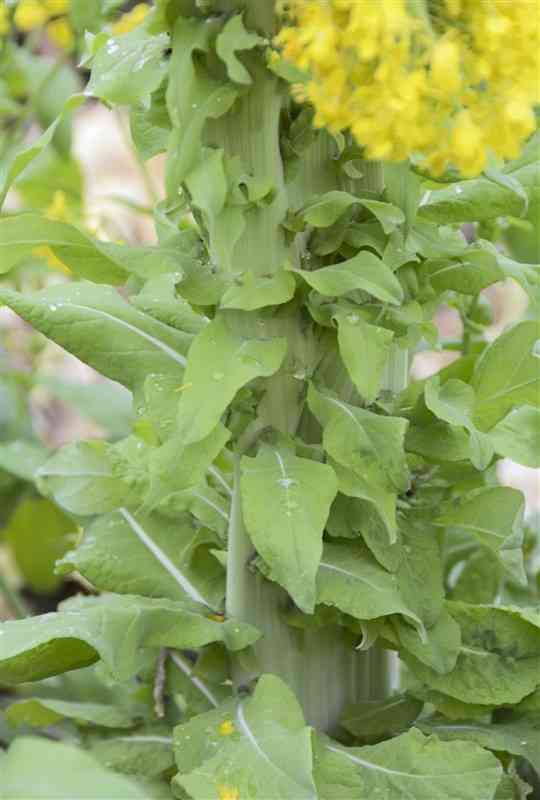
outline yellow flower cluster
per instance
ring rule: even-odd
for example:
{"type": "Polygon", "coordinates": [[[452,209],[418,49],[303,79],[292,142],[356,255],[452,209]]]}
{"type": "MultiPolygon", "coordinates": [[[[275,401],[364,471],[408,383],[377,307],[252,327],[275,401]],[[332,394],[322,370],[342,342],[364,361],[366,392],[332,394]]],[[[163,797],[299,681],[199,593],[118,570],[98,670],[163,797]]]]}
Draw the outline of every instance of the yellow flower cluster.
{"type": "MultiPolygon", "coordinates": [[[[50,41],[58,47],[65,50],[70,50],[74,44],[74,35],[70,24],[65,15],[69,10],[70,0],[19,0],[16,6],[13,19],[18,30],[25,33],[44,27],[50,41]]],[[[0,34],[9,32],[9,21],[6,8],[3,4],[0,8],[0,34]]]]}
{"type": "Polygon", "coordinates": [[[120,35],[129,32],[142,23],[150,11],[150,6],[146,3],[139,3],[130,11],[122,15],[112,26],[112,32],[116,35],[120,35]]]}
{"type": "Polygon", "coordinates": [[[335,131],[349,129],[364,148],[368,158],[400,161],[412,155],[421,157],[423,165],[434,174],[441,174],[451,165],[468,177],[484,170],[490,153],[505,159],[517,158],[524,141],[536,127],[534,105],[540,101],[540,0],[320,0],[291,0],[282,4],[288,20],[276,39],[284,58],[309,74],[306,84],[294,88],[298,98],[314,104],[316,125],[335,131]]]}

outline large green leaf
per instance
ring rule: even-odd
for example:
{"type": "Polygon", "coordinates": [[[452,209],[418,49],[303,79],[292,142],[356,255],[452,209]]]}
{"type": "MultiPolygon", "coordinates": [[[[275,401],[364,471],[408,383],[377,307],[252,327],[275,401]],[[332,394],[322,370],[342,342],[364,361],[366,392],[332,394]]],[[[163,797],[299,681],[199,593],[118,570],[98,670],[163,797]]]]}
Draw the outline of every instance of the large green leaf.
{"type": "Polygon", "coordinates": [[[439,673],[444,674],[451,671],[455,666],[460,651],[461,641],[461,632],[458,624],[445,609],[436,622],[427,632],[427,636],[422,640],[416,631],[399,619],[394,622],[401,645],[411,653],[420,661],[439,673]]]}
{"type": "Polygon", "coordinates": [[[106,513],[128,502],[132,496],[131,489],[122,478],[114,474],[112,461],[103,442],[97,440],[89,442],[79,442],[66,445],[59,450],[36,471],[36,478],[40,491],[53,497],[58,505],[74,515],[89,515],[106,513]]]}
{"type": "Polygon", "coordinates": [[[489,724],[470,720],[451,722],[442,718],[428,719],[420,723],[419,727],[427,733],[432,733],[444,740],[465,739],[472,741],[485,748],[499,752],[507,752],[513,755],[527,758],[540,775],[540,719],[533,717],[489,724]]]}
{"type": "Polygon", "coordinates": [[[462,643],[455,669],[442,676],[405,653],[401,654],[417,676],[432,689],[464,703],[487,706],[517,703],[540,686],[540,617],[518,609],[499,606],[478,606],[453,602],[448,604],[448,609],[461,628],[462,643]]]}
{"type": "Polygon", "coordinates": [[[278,370],[286,351],[286,340],[245,338],[231,329],[224,317],[220,316],[207,326],[195,339],[189,351],[189,357],[178,412],[179,434],[183,439],[185,445],[205,438],[219,423],[221,416],[240,388],[257,377],[270,376],[278,370]]]}
{"type": "Polygon", "coordinates": [[[133,105],[145,100],[161,83],[167,71],[167,64],[163,56],[168,44],[168,37],[164,34],[152,36],[148,33],[147,26],[143,24],[126,34],[106,39],[98,50],[93,59],[90,80],[86,88],[86,94],[114,104],[125,105],[133,105]]]}
{"type": "Polygon", "coordinates": [[[540,468],[540,408],[526,405],[509,412],[490,432],[490,439],[497,453],[518,463],[533,468],[540,468]]]}
{"type": "Polygon", "coordinates": [[[522,554],[523,532],[524,496],[520,491],[507,487],[492,487],[476,492],[465,498],[458,504],[438,517],[435,523],[455,532],[473,537],[495,554],[511,577],[521,583],[526,583],[522,554]]]}
{"type": "MultiPolygon", "coordinates": [[[[512,188],[484,177],[455,183],[443,189],[431,192],[428,201],[421,206],[419,213],[420,219],[449,224],[449,222],[458,223],[487,220],[506,215],[519,217],[523,210],[523,196],[512,188]]],[[[512,173],[512,177],[519,183],[530,198],[537,194],[539,162],[526,165],[512,173]]]]}
{"type": "Polygon", "coordinates": [[[327,800],[343,800],[347,798],[373,798],[378,796],[387,800],[458,800],[492,800],[502,774],[502,768],[496,758],[481,748],[469,742],[442,742],[433,736],[427,737],[417,730],[413,729],[407,733],[377,745],[358,748],[345,748],[328,740],[316,740],[314,759],[314,774],[319,796],[327,800]]]}
{"type": "Polygon", "coordinates": [[[381,388],[385,369],[389,356],[389,348],[394,335],[392,331],[364,322],[360,315],[355,313],[338,315],[338,338],[340,354],[352,380],[361,395],[367,403],[374,402],[381,388]]]}
{"type": "Polygon", "coordinates": [[[32,497],[27,497],[19,504],[10,518],[8,526],[3,530],[3,535],[10,546],[16,561],[17,567],[29,588],[38,593],[51,593],[58,587],[60,580],[54,573],[55,562],[64,555],[71,545],[77,529],[76,524],[70,519],[54,504],[47,499],[32,497]]]}
{"type": "Polygon", "coordinates": [[[283,448],[265,448],[254,458],[243,457],[241,464],[241,490],[243,514],[247,530],[256,548],[270,569],[270,577],[285,587],[300,608],[309,613],[313,611],[315,600],[315,580],[322,552],[322,539],[331,504],[337,492],[337,480],[330,466],[296,456],[283,448]]]}
{"type": "Polygon", "coordinates": [[[158,648],[166,646],[179,649],[199,647],[213,641],[225,641],[234,649],[242,648],[258,638],[254,628],[231,620],[221,623],[202,615],[208,609],[194,604],[124,595],[99,598],[75,598],[63,604],[59,612],[12,622],[3,623],[0,627],[2,646],[0,665],[0,682],[11,684],[32,681],[89,665],[101,658],[108,670],[120,681],[131,677],[138,669],[141,647],[158,648]]]}
{"type": "Polygon", "coordinates": [[[175,780],[176,785],[185,789],[194,800],[222,800],[226,797],[244,798],[271,797],[276,800],[314,800],[317,796],[312,776],[311,730],[306,727],[296,698],[281,680],[272,675],[263,675],[258,681],[254,694],[250,698],[197,717],[175,729],[175,747],[179,774],[175,780]]]}
{"type": "Polygon", "coordinates": [[[475,422],[481,430],[489,430],[512,410],[521,405],[529,405],[538,406],[540,399],[540,372],[535,347],[540,337],[540,324],[536,321],[525,321],[514,326],[497,338],[484,352],[478,361],[472,379],[472,385],[476,393],[475,422]]]}
{"type": "Polygon", "coordinates": [[[85,282],[54,286],[32,295],[24,295],[9,289],[0,289],[0,301],[9,306],[24,319],[57,343],[105,375],[133,389],[141,385],[149,373],[178,375],[179,385],[187,362],[184,354],[192,338],[167,326],[130,306],[114,289],[85,282]]]}
{"type": "Polygon", "coordinates": [[[361,620],[368,620],[395,614],[403,614],[424,636],[424,626],[419,617],[407,607],[401,595],[396,576],[383,569],[360,543],[325,544],[317,579],[317,601],[323,604],[337,607],[343,612],[361,620]]]}
{"type": "Polygon", "coordinates": [[[389,267],[376,256],[368,251],[362,251],[352,258],[344,262],[312,271],[302,270],[295,270],[309,285],[323,295],[328,296],[340,296],[356,290],[362,290],[370,294],[383,302],[398,305],[403,301],[403,291],[401,285],[389,267]]]}
{"type": "Polygon", "coordinates": [[[50,741],[42,738],[20,737],[11,746],[8,753],[1,762],[2,772],[0,776],[0,797],[6,800],[37,800],[54,798],[59,800],[150,800],[156,796],[146,787],[101,766],[91,755],[72,745],[50,741]]]}
{"type": "Polygon", "coordinates": [[[347,403],[336,397],[316,391],[314,387],[310,386],[308,397],[309,407],[323,427],[323,444],[327,453],[340,464],[354,471],[359,492],[361,486],[368,487],[367,496],[373,491],[399,492],[407,488],[409,479],[404,450],[404,440],[408,424],[407,420],[401,418],[385,417],[347,403]]]}
{"type": "Polygon", "coordinates": [[[78,277],[100,283],[121,284],[127,279],[128,273],[124,266],[107,251],[105,244],[95,240],[74,226],[33,213],[26,213],[6,217],[0,220],[0,236],[1,272],[6,272],[24,258],[30,255],[38,247],[46,246],[78,277]]]}
{"type": "Polygon", "coordinates": [[[171,520],[157,515],[147,516],[135,515],[122,507],[118,512],[97,518],[86,530],[82,543],[59,562],[59,568],[65,573],[76,569],[99,590],[177,600],[188,599],[211,608],[220,607],[223,595],[222,568],[208,550],[217,545],[215,537],[208,531],[196,524],[188,514],[179,519],[171,520]]]}

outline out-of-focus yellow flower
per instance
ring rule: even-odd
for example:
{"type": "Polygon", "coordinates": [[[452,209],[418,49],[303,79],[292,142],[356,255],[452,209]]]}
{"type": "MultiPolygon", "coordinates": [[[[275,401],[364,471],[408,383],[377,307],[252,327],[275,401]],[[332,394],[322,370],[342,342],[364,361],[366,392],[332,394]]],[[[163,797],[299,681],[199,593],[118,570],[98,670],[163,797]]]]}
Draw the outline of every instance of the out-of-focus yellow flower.
{"type": "Polygon", "coordinates": [[[55,16],[65,14],[69,11],[70,5],[70,0],[42,0],[42,4],[48,12],[50,16],[55,16]]]}
{"type": "Polygon", "coordinates": [[[51,201],[44,214],[50,219],[60,221],[66,221],[68,217],[68,211],[65,192],[61,190],[55,190],[51,201]]]}
{"type": "Polygon", "coordinates": [[[45,7],[37,0],[20,0],[16,8],[14,18],[15,23],[18,29],[24,32],[29,32],[44,25],[47,20],[49,15],[45,7]]]}
{"type": "Polygon", "coordinates": [[[297,99],[311,101],[315,110],[315,124],[336,131],[350,129],[370,159],[402,160],[411,155],[422,156],[424,165],[437,175],[453,165],[466,176],[481,173],[490,152],[505,159],[516,158],[525,140],[535,129],[534,105],[540,101],[540,20],[538,0],[439,0],[425,4],[425,13],[412,13],[413,4],[402,0],[290,0],[283,3],[289,20],[276,39],[284,57],[309,74],[307,83],[295,89],[297,99]]]}
{"type": "Polygon", "coordinates": [[[49,40],[59,48],[68,51],[73,48],[75,41],[74,33],[68,21],[65,17],[59,18],[49,22],[46,27],[46,30],[49,40]]]}
{"type": "Polygon", "coordinates": [[[46,260],[49,267],[68,275],[71,274],[71,270],[58,258],[49,246],[44,245],[33,248],[32,253],[35,257],[42,258],[46,260]]]}
{"type": "Polygon", "coordinates": [[[129,32],[142,23],[150,11],[150,6],[146,3],[139,3],[130,11],[122,15],[112,26],[112,32],[116,35],[120,35],[129,32]]]}
{"type": "Polygon", "coordinates": [[[240,798],[239,790],[235,787],[232,787],[224,785],[218,785],[218,792],[219,800],[239,800],[240,798]]]}
{"type": "Polygon", "coordinates": [[[0,2],[0,36],[3,36],[10,32],[10,28],[9,13],[7,8],[3,2],[0,2]]]}

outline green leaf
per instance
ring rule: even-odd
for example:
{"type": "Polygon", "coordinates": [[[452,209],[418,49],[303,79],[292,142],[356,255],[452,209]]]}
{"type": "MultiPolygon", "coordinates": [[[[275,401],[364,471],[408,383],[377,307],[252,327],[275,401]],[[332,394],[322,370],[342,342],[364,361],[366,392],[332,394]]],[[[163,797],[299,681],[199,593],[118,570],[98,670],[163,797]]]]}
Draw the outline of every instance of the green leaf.
{"type": "Polygon", "coordinates": [[[489,436],[495,450],[499,455],[531,468],[540,468],[540,409],[529,405],[525,405],[511,411],[491,429],[489,436]]]}
{"type": "Polygon", "coordinates": [[[357,204],[363,206],[375,216],[386,234],[390,234],[400,225],[404,223],[405,217],[401,209],[389,203],[361,198],[343,191],[331,191],[324,194],[300,212],[301,218],[308,224],[318,228],[325,228],[332,225],[351,207],[357,204]]]}
{"type": "Polygon", "coordinates": [[[443,609],[444,601],[443,569],[440,539],[433,525],[431,516],[421,515],[416,516],[412,514],[406,517],[402,515],[399,525],[403,554],[397,570],[397,576],[400,593],[405,603],[428,627],[432,627],[437,621],[443,609]]]}
{"type": "Polygon", "coordinates": [[[389,203],[373,200],[362,199],[360,203],[375,216],[381,225],[385,233],[389,234],[405,222],[405,215],[401,209],[389,203]]]}
{"type": "Polygon", "coordinates": [[[247,530],[256,548],[270,569],[270,577],[285,587],[298,606],[308,613],[312,613],[315,602],[315,580],[322,553],[322,538],[330,507],[337,491],[337,481],[331,466],[295,456],[284,449],[265,448],[254,458],[243,457],[241,464],[241,490],[243,514],[247,530]]]}
{"type": "Polygon", "coordinates": [[[534,718],[488,724],[467,720],[450,723],[446,720],[439,718],[423,720],[419,725],[422,731],[435,735],[444,741],[451,741],[456,739],[472,741],[485,748],[498,752],[506,752],[516,756],[521,756],[527,759],[538,773],[540,773],[540,719],[534,718]]]}
{"type": "Polygon", "coordinates": [[[17,726],[26,725],[33,727],[47,727],[67,718],[72,719],[83,725],[95,725],[107,728],[130,728],[135,724],[133,718],[126,710],[110,705],[102,703],[69,701],[52,698],[33,698],[13,702],[6,711],[6,717],[11,725],[17,726]]]}
{"type": "Polygon", "coordinates": [[[123,105],[134,105],[146,99],[161,83],[167,73],[167,64],[163,57],[164,52],[168,45],[168,36],[164,34],[153,36],[149,35],[146,25],[142,24],[126,34],[104,40],[93,59],[91,77],[84,93],[112,104],[123,105]]]}
{"type": "Polygon", "coordinates": [[[177,293],[176,286],[183,281],[183,276],[178,273],[169,273],[148,279],[139,293],[131,299],[132,304],[139,310],[161,322],[180,331],[195,334],[199,333],[208,323],[208,319],[200,313],[195,312],[191,305],[181,296],[177,293]]]}
{"type": "Polygon", "coordinates": [[[41,491],[53,497],[58,505],[73,514],[82,516],[109,512],[126,502],[131,494],[129,486],[119,477],[114,474],[112,463],[104,443],[99,441],[70,443],[62,448],[37,470],[36,479],[41,491]]]}
{"type": "Polygon", "coordinates": [[[538,358],[534,349],[540,337],[540,327],[537,321],[526,321],[516,325],[503,333],[485,350],[476,365],[472,380],[472,385],[476,393],[475,423],[483,430],[489,430],[512,410],[521,405],[529,405],[538,406],[540,395],[540,371],[538,367],[538,358]]]}
{"type": "Polygon", "coordinates": [[[338,325],[338,338],[340,354],[352,380],[361,395],[367,403],[374,402],[381,388],[385,369],[389,356],[389,349],[394,335],[392,331],[364,322],[359,314],[341,314],[337,317],[338,325]]]}
{"type": "Polygon", "coordinates": [[[90,755],[82,750],[71,745],[30,737],[18,737],[11,746],[8,753],[1,762],[2,772],[0,779],[0,797],[12,800],[34,800],[54,798],[60,800],[147,800],[152,797],[143,786],[102,766],[90,755]]]}
{"type": "Polygon", "coordinates": [[[223,413],[240,388],[258,377],[268,377],[277,371],[285,355],[287,345],[285,339],[253,339],[245,338],[231,329],[223,316],[218,316],[196,337],[189,351],[189,358],[184,380],[185,388],[181,395],[178,412],[178,432],[186,445],[203,439],[217,426],[223,413]]]}
{"type": "Polygon", "coordinates": [[[147,160],[158,154],[166,151],[171,131],[171,126],[163,89],[161,88],[151,94],[149,106],[145,100],[133,105],[130,110],[130,132],[135,146],[143,159],[147,160]]]}
{"type": "Polygon", "coordinates": [[[323,604],[338,607],[342,612],[361,620],[368,620],[395,614],[400,614],[409,619],[423,635],[424,627],[422,622],[406,605],[400,593],[398,581],[395,575],[387,572],[379,565],[361,544],[344,544],[325,544],[317,579],[317,601],[323,604]]]}
{"type": "Polygon", "coordinates": [[[213,463],[225,446],[230,437],[229,431],[220,423],[202,440],[185,446],[182,436],[174,435],[163,445],[150,453],[149,464],[150,488],[144,503],[149,507],[155,507],[174,493],[197,487],[204,479],[206,474],[211,471],[213,463]]]}
{"type": "Polygon", "coordinates": [[[353,470],[361,483],[365,483],[392,491],[403,491],[408,487],[409,477],[404,451],[404,440],[408,423],[405,419],[394,417],[385,417],[346,403],[339,399],[323,393],[310,386],[308,394],[308,406],[323,427],[323,445],[326,452],[340,464],[353,470]]]}
{"type": "Polygon", "coordinates": [[[471,554],[464,564],[451,591],[451,600],[482,604],[489,604],[494,603],[501,587],[502,571],[500,563],[494,553],[486,547],[480,547],[471,554]]]}
{"type": "Polygon", "coordinates": [[[20,502],[10,518],[8,526],[4,529],[3,534],[13,553],[18,569],[29,588],[36,592],[45,594],[54,592],[61,582],[54,574],[55,562],[64,555],[71,545],[76,532],[76,525],[55,505],[46,499],[27,497],[20,502]]]}
{"type": "Polygon", "coordinates": [[[402,286],[388,266],[375,255],[367,251],[362,251],[354,257],[344,262],[312,271],[300,270],[294,270],[313,288],[323,295],[330,296],[340,296],[356,290],[363,290],[380,300],[398,306],[404,298],[402,286]]]}
{"type": "Polygon", "coordinates": [[[311,730],[306,727],[296,698],[281,680],[272,675],[262,675],[252,696],[235,704],[197,717],[175,729],[175,747],[180,774],[175,778],[175,784],[185,789],[194,800],[222,800],[226,792],[235,797],[271,797],[276,800],[316,800],[316,792],[312,776],[311,730]]]}
{"type": "Polygon", "coordinates": [[[0,301],[9,306],[24,319],[45,335],[105,375],[133,389],[137,388],[150,373],[177,375],[180,383],[187,362],[183,353],[187,351],[191,338],[155,320],[130,306],[114,289],[85,282],[51,287],[35,294],[23,295],[9,289],[0,289],[0,301]]]}
{"type": "Polygon", "coordinates": [[[375,738],[388,737],[409,728],[419,715],[423,706],[422,702],[406,694],[398,694],[383,700],[369,700],[347,707],[339,723],[354,736],[364,740],[375,738]]]}
{"type": "Polygon", "coordinates": [[[319,795],[327,800],[342,800],[346,797],[370,798],[379,796],[385,800],[403,800],[408,797],[418,800],[465,800],[492,800],[502,774],[502,768],[495,757],[481,748],[466,742],[441,742],[435,737],[426,737],[417,729],[412,730],[388,741],[376,745],[359,748],[345,748],[328,740],[316,740],[314,759],[314,773],[319,795]]]}
{"type": "Polygon", "coordinates": [[[236,98],[237,90],[232,84],[219,82],[209,77],[202,66],[195,63],[194,56],[197,51],[209,51],[213,27],[201,20],[179,16],[175,23],[172,39],[172,54],[170,62],[169,79],[166,97],[168,110],[173,127],[173,132],[169,145],[169,161],[167,167],[167,184],[169,188],[169,194],[174,195],[192,169],[200,162],[202,155],[203,130],[208,119],[216,119],[226,113],[236,98]]]}
{"type": "Polygon", "coordinates": [[[42,446],[38,444],[31,443],[21,439],[0,445],[0,468],[26,481],[32,482],[39,467],[46,461],[50,454],[48,450],[42,446]]]}
{"type": "Polygon", "coordinates": [[[483,289],[505,278],[505,274],[491,254],[480,248],[472,246],[459,259],[437,258],[426,260],[421,267],[422,272],[428,279],[432,287],[439,293],[451,290],[467,295],[475,296],[483,289]]]}
{"type": "MultiPolygon", "coordinates": [[[[448,609],[461,628],[462,643],[455,669],[441,676],[403,651],[402,656],[417,677],[431,688],[463,703],[488,706],[517,703],[532,692],[540,683],[540,619],[519,609],[499,606],[479,606],[450,602],[448,609]]],[[[461,711],[460,716],[467,712],[461,711]]]]}
{"type": "Polygon", "coordinates": [[[332,225],[352,206],[359,203],[360,199],[349,193],[337,190],[328,192],[323,195],[303,209],[300,213],[303,220],[308,224],[318,228],[326,228],[332,225]]]}
{"type": "Polygon", "coordinates": [[[470,460],[477,469],[482,470],[487,468],[493,456],[493,445],[488,437],[477,430],[473,420],[475,405],[475,393],[472,387],[460,380],[450,379],[441,385],[440,377],[436,376],[425,384],[424,394],[426,405],[433,414],[453,426],[463,427],[469,432],[470,442],[470,460]]]}
{"type": "Polygon", "coordinates": [[[255,33],[249,31],[245,28],[241,14],[229,18],[216,40],[216,53],[226,65],[229,77],[236,83],[247,85],[253,83],[250,74],[235,54],[239,51],[245,51],[266,43],[266,40],[255,33]]]}
{"type": "Polygon", "coordinates": [[[293,275],[289,272],[282,270],[273,275],[267,276],[257,276],[250,272],[245,273],[239,281],[239,285],[233,285],[225,291],[220,304],[222,308],[238,309],[250,311],[269,306],[282,304],[291,300],[294,295],[296,285],[293,275]]]}
{"type": "Polygon", "coordinates": [[[91,755],[104,765],[126,775],[155,779],[165,779],[163,793],[155,797],[173,798],[169,791],[170,775],[174,768],[173,738],[169,727],[153,726],[146,728],[140,728],[132,733],[123,733],[119,731],[114,734],[108,733],[105,737],[101,730],[98,735],[87,736],[87,745],[91,755]]]}
{"type": "Polygon", "coordinates": [[[82,104],[84,100],[84,95],[74,95],[68,99],[58,117],[49,126],[40,137],[27,148],[16,150],[5,159],[0,167],[0,209],[3,205],[10,188],[18,177],[33,160],[39,156],[52,141],[57,129],[67,116],[82,104]]]}
{"type": "Polygon", "coordinates": [[[461,641],[461,632],[458,624],[447,611],[443,611],[436,623],[428,629],[426,638],[422,640],[414,629],[398,619],[394,622],[401,645],[411,653],[420,661],[439,673],[444,674],[451,671],[455,666],[460,651],[461,641]]]}
{"type": "Polygon", "coordinates": [[[436,519],[435,524],[459,533],[471,536],[494,553],[510,576],[521,584],[526,584],[522,552],[523,534],[524,497],[521,492],[511,488],[498,486],[480,490],[464,498],[461,503],[447,511],[436,519]]]}
{"type": "Polygon", "coordinates": [[[86,530],[83,541],[76,549],[67,553],[58,565],[63,574],[76,569],[99,590],[177,600],[189,599],[211,608],[220,607],[223,594],[222,569],[209,550],[217,544],[214,536],[207,530],[195,524],[189,515],[171,520],[155,515],[149,516],[135,515],[123,508],[115,513],[98,517],[86,530]]]}
{"type": "MultiPolygon", "coordinates": [[[[512,188],[500,183],[496,183],[483,177],[455,183],[446,188],[431,192],[428,201],[419,208],[419,218],[433,222],[448,223],[478,222],[493,219],[500,216],[520,216],[523,209],[523,196],[512,188]]],[[[512,172],[512,178],[522,186],[526,195],[532,200],[538,180],[539,163],[532,163],[512,172]]]]}
{"type": "Polygon", "coordinates": [[[2,656],[0,660],[0,681],[8,685],[37,680],[90,665],[101,658],[109,672],[118,680],[124,680],[132,676],[139,668],[141,648],[196,648],[214,641],[223,641],[233,649],[241,649],[255,640],[259,636],[253,627],[230,620],[220,623],[201,615],[201,611],[208,610],[194,604],[151,599],[128,595],[120,596],[113,595],[100,598],[75,598],[63,603],[59,612],[1,624],[0,629],[2,641],[2,656]]]}
{"type": "Polygon", "coordinates": [[[119,284],[124,282],[128,276],[127,270],[107,252],[106,246],[69,224],[31,213],[26,213],[0,218],[0,251],[2,259],[1,272],[6,272],[22,259],[28,257],[36,248],[47,246],[76,276],[99,283],[119,284]]]}

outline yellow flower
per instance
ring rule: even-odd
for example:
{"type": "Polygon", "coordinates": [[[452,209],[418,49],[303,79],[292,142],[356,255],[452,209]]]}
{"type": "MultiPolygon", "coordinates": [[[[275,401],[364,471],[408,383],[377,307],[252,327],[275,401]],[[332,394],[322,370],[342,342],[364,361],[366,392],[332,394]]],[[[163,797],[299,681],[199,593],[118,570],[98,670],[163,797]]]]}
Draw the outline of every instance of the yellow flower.
{"type": "Polygon", "coordinates": [[[534,106],[540,101],[540,22],[537,0],[440,0],[426,5],[432,16],[412,13],[406,0],[290,0],[284,4],[288,18],[276,40],[285,58],[310,75],[306,85],[292,91],[297,100],[313,104],[315,125],[335,132],[349,129],[370,158],[399,161],[413,155],[422,157],[424,165],[439,175],[452,165],[468,176],[483,170],[490,152],[503,158],[514,158],[535,127],[534,106]]]}
{"type": "Polygon", "coordinates": [[[65,193],[61,190],[55,190],[51,201],[44,214],[50,219],[60,221],[66,221],[68,216],[68,212],[65,193]]]}
{"type": "Polygon", "coordinates": [[[60,18],[51,21],[47,24],[46,29],[47,35],[50,41],[60,49],[68,51],[72,49],[75,41],[73,31],[68,21],[64,18],[60,18]]]}
{"type": "Polygon", "coordinates": [[[234,724],[229,720],[224,720],[218,727],[218,731],[219,735],[224,737],[232,735],[236,731],[234,724]]]}
{"type": "Polygon", "coordinates": [[[24,32],[28,32],[40,27],[47,21],[49,15],[46,9],[36,0],[20,0],[15,11],[14,20],[17,27],[24,32]]]}
{"type": "Polygon", "coordinates": [[[240,798],[239,790],[235,787],[231,787],[226,785],[218,785],[218,792],[219,800],[239,800],[240,798]]]}
{"type": "Polygon", "coordinates": [[[117,22],[112,25],[112,32],[116,35],[120,35],[129,32],[143,22],[150,10],[150,6],[146,3],[139,3],[130,11],[122,15],[117,22]]]}
{"type": "Polygon", "coordinates": [[[70,6],[70,0],[42,0],[42,4],[49,13],[49,15],[54,16],[65,14],[69,10],[70,6]]]}
{"type": "Polygon", "coordinates": [[[44,258],[51,269],[55,269],[69,275],[71,272],[69,268],[58,258],[49,246],[40,246],[33,248],[32,255],[39,258],[44,258]]]}
{"type": "Polygon", "coordinates": [[[7,8],[4,3],[0,3],[0,36],[6,35],[10,30],[9,13],[7,8]]]}

